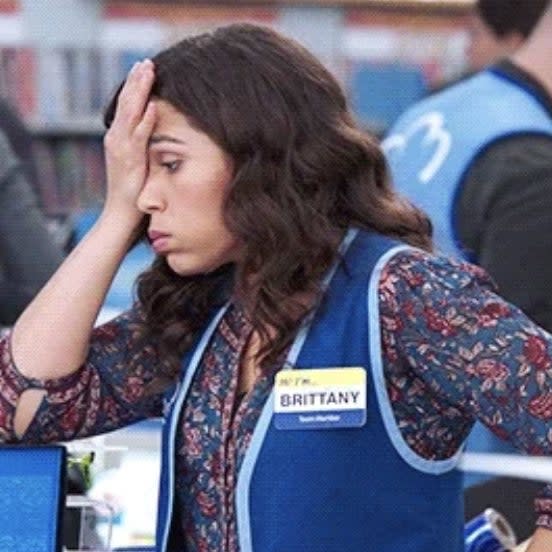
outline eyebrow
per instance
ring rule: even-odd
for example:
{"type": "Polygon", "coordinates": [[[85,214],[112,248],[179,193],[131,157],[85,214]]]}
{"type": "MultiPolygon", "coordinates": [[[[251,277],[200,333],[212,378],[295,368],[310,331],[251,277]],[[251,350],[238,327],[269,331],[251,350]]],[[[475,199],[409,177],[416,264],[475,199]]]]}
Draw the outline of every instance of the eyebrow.
{"type": "Polygon", "coordinates": [[[152,135],[149,140],[148,145],[149,146],[163,142],[168,142],[177,144],[181,145],[185,145],[187,143],[169,135],[160,134],[152,135]]]}

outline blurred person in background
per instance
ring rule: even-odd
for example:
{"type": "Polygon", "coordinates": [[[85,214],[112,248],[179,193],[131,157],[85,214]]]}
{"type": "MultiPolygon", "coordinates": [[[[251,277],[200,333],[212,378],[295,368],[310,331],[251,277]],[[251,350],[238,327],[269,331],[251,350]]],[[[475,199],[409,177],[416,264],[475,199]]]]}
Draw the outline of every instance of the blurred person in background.
{"type": "MultiPolygon", "coordinates": [[[[498,284],[499,292],[547,330],[552,331],[552,104],[552,8],[549,2],[544,14],[528,40],[509,58],[417,104],[400,117],[383,142],[396,188],[429,214],[433,224],[435,244],[442,252],[473,261],[485,268],[498,284]]],[[[525,535],[532,525],[529,505],[536,483],[500,479],[481,488],[481,497],[485,492],[504,496],[498,507],[510,518],[518,533],[525,535]]],[[[479,425],[468,441],[468,450],[506,452],[506,446],[479,425]]],[[[494,14],[501,14],[500,7],[515,4],[501,0],[496,2],[480,2],[484,14],[490,13],[490,5],[495,5],[494,14]]],[[[515,3],[536,10],[541,1],[515,3]]],[[[511,11],[512,26],[518,14],[511,11]]],[[[471,512],[468,490],[467,514],[471,512]]],[[[467,482],[477,481],[471,476],[467,482]]]]}
{"type": "Polygon", "coordinates": [[[440,83],[429,90],[429,95],[435,94],[468,78],[478,71],[498,62],[514,53],[528,37],[539,20],[547,5],[549,0],[477,0],[473,11],[468,18],[468,42],[466,50],[466,67],[461,74],[450,80],[440,83]]]}
{"type": "Polygon", "coordinates": [[[67,253],[72,246],[74,221],[72,214],[54,215],[48,213],[41,199],[41,176],[35,153],[34,138],[17,109],[4,98],[0,98],[0,131],[4,133],[19,163],[20,171],[27,181],[35,196],[37,205],[42,213],[45,222],[56,243],[67,253]]]}
{"type": "MultiPolygon", "coordinates": [[[[0,326],[4,327],[12,325],[20,314],[57,268],[63,259],[64,253],[61,245],[57,243],[49,229],[46,218],[39,207],[35,191],[29,180],[29,175],[32,170],[29,165],[25,166],[15,154],[7,136],[0,129],[0,320],[0,326]]],[[[0,123],[1,128],[6,120],[0,123]]]]}
{"type": "Polygon", "coordinates": [[[469,71],[473,72],[478,71],[514,53],[522,44],[529,35],[539,20],[547,5],[548,0],[477,0],[474,12],[469,19],[469,42],[467,53],[469,71]]]}
{"type": "Polygon", "coordinates": [[[6,100],[0,97],[0,129],[4,134],[8,140],[15,156],[19,161],[19,165],[21,172],[33,189],[37,197],[39,197],[39,172],[35,158],[33,154],[33,137],[17,110],[6,100]]]}

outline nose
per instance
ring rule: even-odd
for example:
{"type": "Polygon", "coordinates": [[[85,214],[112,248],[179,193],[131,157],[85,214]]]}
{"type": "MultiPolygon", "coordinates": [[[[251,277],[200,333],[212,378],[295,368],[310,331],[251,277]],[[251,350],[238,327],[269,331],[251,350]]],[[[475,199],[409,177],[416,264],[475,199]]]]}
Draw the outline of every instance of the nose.
{"type": "Polygon", "coordinates": [[[164,201],[160,192],[153,178],[147,176],[144,185],[137,198],[136,204],[138,209],[145,214],[151,214],[164,208],[164,201]]]}

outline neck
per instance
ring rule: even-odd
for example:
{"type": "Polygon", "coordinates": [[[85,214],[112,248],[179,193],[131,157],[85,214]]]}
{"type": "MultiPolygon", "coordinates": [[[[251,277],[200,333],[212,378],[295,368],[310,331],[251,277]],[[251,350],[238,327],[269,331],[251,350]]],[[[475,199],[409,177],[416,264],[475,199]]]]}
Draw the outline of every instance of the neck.
{"type": "Polygon", "coordinates": [[[550,60],[552,57],[552,6],[543,16],[538,26],[534,31],[530,38],[516,52],[511,58],[514,63],[535,77],[548,91],[552,96],[552,64],[550,60]]]}

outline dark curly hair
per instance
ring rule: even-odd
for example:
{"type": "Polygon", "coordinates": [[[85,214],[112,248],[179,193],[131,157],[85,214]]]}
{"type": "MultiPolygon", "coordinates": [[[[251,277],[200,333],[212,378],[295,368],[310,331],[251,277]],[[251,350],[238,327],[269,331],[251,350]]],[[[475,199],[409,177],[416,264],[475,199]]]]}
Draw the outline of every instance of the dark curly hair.
{"type": "MultiPolygon", "coordinates": [[[[163,258],[156,259],[151,269],[140,276],[137,286],[138,299],[145,316],[144,335],[158,344],[159,349],[175,371],[182,356],[215,308],[232,296],[243,305],[261,338],[260,362],[273,362],[290,344],[301,318],[310,312],[313,302],[297,298],[318,298],[320,280],[335,258],[338,244],[349,226],[378,232],[430,250],[430,224],[425,215],[396,195],[388,183],[386,163],[376,140],[358,128],[348,108],[344,93],[332,75],[305,48],[267,28],[250,24],[235,24],[183,40],[153,57],[157,75],[151,95],[167,102],[185,115],[190,123],[213,139],[234,161],[235,170],[225,205],[225,221],[230,231],[244,244],[243,260],[237,266],[224,266],[213,273],[187,277],[174,274],[163,258]]],[[[116,106],[117,94],[106,112],[106,125],[111,122],[116,106]]]]}

